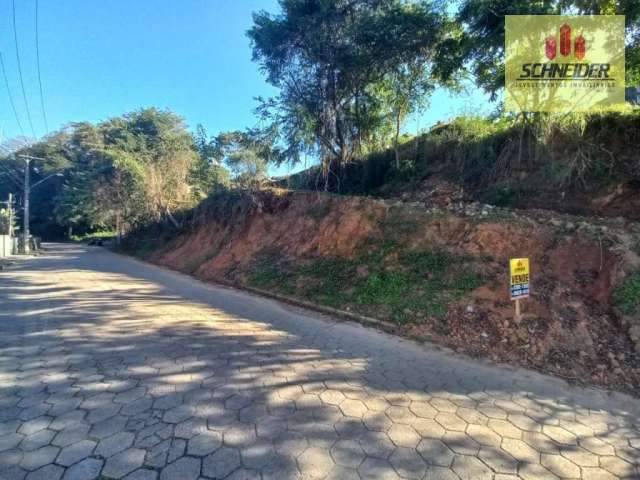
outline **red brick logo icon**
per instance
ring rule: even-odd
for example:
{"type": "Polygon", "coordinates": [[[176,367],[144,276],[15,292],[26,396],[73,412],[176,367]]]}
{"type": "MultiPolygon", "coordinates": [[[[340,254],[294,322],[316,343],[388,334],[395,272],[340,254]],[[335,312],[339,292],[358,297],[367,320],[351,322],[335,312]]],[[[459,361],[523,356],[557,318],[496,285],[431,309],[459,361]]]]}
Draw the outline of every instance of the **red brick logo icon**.
{"type": "Polygon", "coordinates": [[[571,29],[569,25],[565,23],[565,24],[561,26],[560,31],[560,51],[561,55],[566,57],[570,54],[571,50],[571,29]]]}
{"type": "Polygon", "coordinates": [[[545,42],[545,51],[546,55],[549,60],[553,60],[556,56],[557,52],[557,47],[556,40],[555,36],[548,36],[545,42]]]}
{"type": "MultiPolygon", "coordinates": [[[[571,27],[565,23],[560,27],[559,34],[559,46],[560,54],[565,57],[569,56],[572,48],[571,41],[571,27]]],[[[586,54],[586,40],[581,34],[574,40],[573,50],[575,58],[579,60],[583,60],[586,54]]],[[[557,55],[557,43],[555,35],[550,35],[545,40],[545,55],[550,60],[554,60],[557,55]]]]}

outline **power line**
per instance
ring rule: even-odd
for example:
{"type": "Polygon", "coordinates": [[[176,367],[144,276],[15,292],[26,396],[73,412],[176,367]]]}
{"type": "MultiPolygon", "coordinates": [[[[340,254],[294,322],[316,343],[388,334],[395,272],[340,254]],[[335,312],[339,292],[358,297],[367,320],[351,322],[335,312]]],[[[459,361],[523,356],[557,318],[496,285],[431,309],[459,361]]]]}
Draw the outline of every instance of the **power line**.
{"type": "Polygon", "coordinates": [[[40,99],[42,113],[44,121],[45,128],[45,132],[49,133],[47,118],[44,101],[43,89],[42,85],[40,64],[39,43],[38,15],[38,9],[39,1],[35,0],[35,29],[36,51],[37,70],[39,87],[40,99]]]}
{"type": "Polygon", "coordinates": [[[3,60],[2,54],[0,51],[0,67],[1,67],[4,80],[10,104],[12,108],[17,124],[22,135],[24,138],[24,131],[18,115],[10,88],[3,60]]]}
{"type": "Polygon", "coordinates": [[[28,120],[33,136],[36,137],[35,130],[33,126],[24,85],[19,52],[19,48],[17,32],[16,23],[16,15],[15,0],[12,0],[13,26],[14,38],[18,70],[21,88],[26,111],[27,116],[28,120]]]}

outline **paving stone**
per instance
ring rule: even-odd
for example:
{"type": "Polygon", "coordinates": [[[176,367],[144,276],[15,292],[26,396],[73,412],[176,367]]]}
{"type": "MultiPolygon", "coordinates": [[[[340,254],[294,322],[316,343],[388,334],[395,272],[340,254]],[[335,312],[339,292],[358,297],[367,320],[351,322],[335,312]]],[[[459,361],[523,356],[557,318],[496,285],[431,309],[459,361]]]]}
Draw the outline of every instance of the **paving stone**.
{"type": "Polygon", "coordinates": [[[212,454],[204,458],[202,465],[202,473],[206,476],[214,478],[224,478],[236,469],[240,467],[241,461],[240,455],[237,449],[225,447],[222,447],[212,454]]]}
{"type": "Polygon", "coordinates": [[[489,419],[487,426],[502,437],[505,438],[522,439],[522,431],[514,425],[506,420],[498,419],[489,419]]]}
{"type": "Polygon", "coordinates": [[[55,431],[44,429],[31,434],[25,437],[20,444],[20,448],[25,451],[30,451],[38,449],[49,444],[55,435],[55,431]]]}
{"type": "Polygon", "coordinates": [[[601,468],[594,468],[589,467],[581,469],[582,476],[582,480],[617,480],[618,478],[609,472],[601,468]]]}
{"type": "Polygon", "coordinates": [[[343,413],[345,415],[349,417],[362,418],[363,416],[368,410],[364,404],[360,400],[347,399],[340,404],[340,409],[343,413]]]}
{"type": "Polygon", "coordinates": [[[459,432],[447,432],[443,435],[442,440],[450,449],[456,453],[464,455],[477,455],[481,447],[482,446],[470,437],[459,432]]]}
{"type": "Polygon", "coordinates": [[[52,464],[43,467],[30,473],[26,476],[26,480],[59,480],[62,476],[64,472],[64,468],[52,464]]]}
{"type": "Polygon", "coordinates": [[[484,446],[491,447],[499,447],[503,441],[501,437],[488,427],[484,425],[478,425],[472,424],[467,427],[466,432],[472,439],[479,444],[484,446]]]}
{"type": "Polygon", "coordinates": [[[423,439],[418,445],[417,450],[422,457],[428,464],[436,466],[450,467],[455,456],[454,452],[443,442],[438,439],[423,439]]]}
{"type": "Polygon", "coordinates": [[[83,440],[81,441],[63,448],[60,452],[56,460],[57,464],[68,467],[90,456],[96,446],[95,442],[88,440],[83,440]]]}
{"type": "Polygon", "coordinates": [[[189,439],[207,431],[207,423],[205,418],[195,417],[180,423],[175,426],[174,436],[185,439],[189,439]]]}
{"type": "Polygon", "coordinates": [[[619,477],[633,477],[635,473],[634,468],[632,464],[618,457],[606,456],[602,456],[600,459],[600,467],[613,474],[619,477]]]}
{"type": "Polygon", "coordinates": [[[538,480],[542,479],[549,480],[554,480],[559,478],[554,474],[543,466],[539,464],[523,463],[520,468],[518,473],[520,477],[524,480],[538,480]]]}
{"type": "Polygon", "coordinates": [[[312,479],[323,478],[330,472],[334,465],[332,458],[328,450],[316,447],[310,447],[299,456],[297,460],[301,473],[312,479]]]}
{"type": "Polygon", "coordinates": [[[426,470],[426,465],[425,461],[416,450],[412,448],[397,447],[390,457],[389,460],[395,470],[401,477],[411,479],[422,479],[426,470]]]}
{"type": "Polygon", "coordinates": [[[54,418],[50,425],[49,424],[49,429],[58,431],[63,430],[69,427],[81,424],[85,416],[86,412],[82,410],[72,410],[54,418]]]}
{"type": "Polygon", "coordinates": [[[577,437],[572,433],[563,428],[558,426],[548,425],[543,425],[542,432],[549,437],[558,444],[563,445],[573,446],[578,444],[577,437]]]}
{"type": "Polygon", "coordinates": [[[374,458],[367,458],[358,468],[361,479],[369,479],[392,480],[400,480],[401,478],[395,471],[388,461],[374,458]]]}
{"type": "Polygon", "coordinates": [[[118,394],[115,397],[113,401],[116,403],[128,404],[132,403],[141,398],[146,394],[146,387],[136,387],[118,394]]]}
{"type": "Polygon", "coordinates": [[[250,469],[260,469],[270,464],[274,463],[279,456],[276,451],[274,444],[267,440],[261,439],[240,449],[243,467],[244,466],[250,469]]]}
{"type": "Polygon", "coordinates": [[[122,407],[120,404],[111,403],[102,407],[92,410],[87,414],[86,421],[91,424],[94,424],[102,422],[116,416],[122,407]]]}
{"type": "Polygon", "coordinates": [[[563,457],[559,455],[543,454],[541,456],[541,464],[550,471],[562,478],[580,478],[580,468],[576,465],[563,457]]]}
{"type": "Polygon", "coordinates": [[[423,418],[430,419],[434,419],[439,412],[432,406],[428,402],[412,401],[409,408],[416,416],[423,418]]]}
{"type": "Polygon", "coordinates": [[[560,449],[560,454],[576,465],[583,467],[599,467],[599,461],[598,456],[590,452],[579,447],[566,447],[560,449]]]}
{"type": "Polygon", "coordinates": [[[445,430],[454,431],[464,432],[467,428],[468,424],[454,413],[442,412],[435,417],[436,422],[442,425],[445,430]]]}
{"type": "Polygon", "coordinates": [[[67,469],[62,480],[91,480],[98,479],[103,465],[103,460],[92,458],[88,458],[74,465],[67,469]]]}
{"type": "Polygon", "coordinates": [[[128,449],[108,459],[105,464],[102,474],[105,476],[119,479],[141,467],[145,458],[145,451],[138,449],[128,449]]]}
{"type": "Polygon", "coordinates": [[[173,439],[170,446],[167,457],[167,463],[171,463],[178,458],[184,455],[186,447],[186,441],[181,439],[173,439]]]}
{"type": "Polygon", "coordinates": [[[333,445],[330,451],[332,457],[335,463],[338,465],[355,469],[361,464],[365,457],[365,453],[362,448],[359,442],[355,440],[340,440],[333,445]]]}
{"type": "Polygon", "coordinates": [[[72,444],[82,440],[86,438],[89,431],[89,426],[85,424],[76,424],[64,429],[56,434],[51,443],[56,446],[65,447],[72,444]]]}
{"type": "Polygon", "coordinates": [[[413,428],[407,425],[395,424],[386,432],[388,436],[395,445],[401,447],[415,448],[421,440],[421,438],[413,428]]]}
{"type": "Polygon", "coordinates": [[[458,455],[454,460],[452,466],[452,470],[459,476],[461,480],[493,480],[493,474],[490,468],[488,467],[477,458],[472,456],[458,455]]]}
{"type": "Polygon", "coordinates": [[[124,480],[157,480],[158,474],[156,471],[148,469],[139,469],[134,472],[126,476],[124,480]]]}
{"type": "MultiPolygon", "coordinates": [[[[425,476],[422,480],[459,480],[459,477],[449,468],[433,466],[428,466],[425,476]]],[[[494,480],[501,480],[496,477],[494,480]]],[[[520,480],[516,478],[512,480],[520,480]]]]}
{"type": "Polygon", "coordinates": [[[484,447],[480,449],[478,457],[495,472],[507,474],[517,474],[518,470],[518,461],[506,452],[498,448],[484,447]]]}
{"type": "Polygon", "coordinates": [[[163,417],[163,421],[168,423],[172,423],[177,424],[189,418],[193,415],[193,407],[188,405],[180,405],[166,411],[163,417]]]}
{"type": "Polygon", "coordinates": [[[261,475],[259,471],[245,468],[242,468],[235,471],[224,480],[261,480],[261,475]]]}
{"type": "Polygon", "coordinates": [[[16,467],[20,465],[25,455],[22,451],[17,449],[9,450],[4,452],[0,453],[0,473],[3,469],[7,469],[10,467],[16,467]]]}
{"type": "Polygon", "coordinates": [[[390,406],[385,412],[386,416],[390,418],[392,422],[410,425],[416,420],[416,415],[408,407],[402,406],[390,406]]]}
{"type": "Polygon", "coordinates": [[[427,419],[419,418],[414,422],[412,423],[411,427],[418,432],[421,437],[434,438],[441,438],[445,435],[446,431],[439,423],[432,419],[427,419]]]}
{"type": "Polygon", "coordinates": [[[41,416],[28,421],[23,423],[18,430],[18,432],[26,436],[30,435],[37,432],[47,428],[50,424],[52,422],[52,418],[47,416],[41,416]]]}
{"type": "Polygon", "coordinates": [[[95,450],[95,454],[105,458],[108,458],[131,447],[135,437],[133,433],[129,432],[119,432],[100,441],[95,450]]]}
{"type": "Polygon", "coordinates": [[[222,446],[222,436],[220,433],[211,431],[206,431],[192,438],[188,441],[187,454],[202,457],[210,454],[222,446]]]}
{"type": "Polygon", "coordinates": [[[201,463],[199,459],[188,457],[184,457],[177,460],[163,469],[160,475],[160,480],[197,480],[200,475],[201,463]]]}
{"type": "Polygon", "coordinates": [[[339,406],[346,398],[342,392],[334,390],[326,390],[319,395],[320,399],[325,403],[331,405],[335,405],[339,406]]]}
{"type": "Polygon", "coordinates": [[[363,416],[363,422],[366,428],[374,431],[385,432],[389,430],[393,423],[387,416],[378,412],[373,412],[367,411],[363,416]]]}
{"type": "Polygon", "coordinates": [[[16,433],[11,433],[6,435],[0,436],[0,452],[12,449],[16,447],[25,437],[24,435],[16,433]]]}
{"type": "Polygon", "coordinates": [[[20,466],[24,469],[29,471],[34,470],[53,462],[57,456],[60,450],[59,448],[51,446],[45,446],[36,450],[25,452],[20,462],[20,466]]]}
{"type": "Polygon", "coordinates": [[[27,476],[27,471],[24,470],[17,466],[10,466],[0,470],[0,480],[22,480],[27,476]]]}
{"type": "Polygon", "coordinates": [[[579,439],[580,446],[596,455],[607,456],[615,456],[615,450],[613,446],[596,437],[588,437],[579,439]]]}

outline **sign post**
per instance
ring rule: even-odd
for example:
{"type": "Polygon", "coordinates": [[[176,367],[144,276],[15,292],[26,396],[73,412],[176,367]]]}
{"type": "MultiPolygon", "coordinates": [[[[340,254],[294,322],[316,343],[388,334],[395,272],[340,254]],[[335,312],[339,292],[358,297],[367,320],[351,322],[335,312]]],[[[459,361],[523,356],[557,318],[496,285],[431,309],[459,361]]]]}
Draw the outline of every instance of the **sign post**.
{"type": "Polygon", "coordinates": [[[510,259],[510,292],[511,300],[515,301],[515,319],[518,324],[521,320],[521,316],[520,299],[529,297],[530,291],[530,279],[529,258],[516,258],[514,259],[510,259]]]}

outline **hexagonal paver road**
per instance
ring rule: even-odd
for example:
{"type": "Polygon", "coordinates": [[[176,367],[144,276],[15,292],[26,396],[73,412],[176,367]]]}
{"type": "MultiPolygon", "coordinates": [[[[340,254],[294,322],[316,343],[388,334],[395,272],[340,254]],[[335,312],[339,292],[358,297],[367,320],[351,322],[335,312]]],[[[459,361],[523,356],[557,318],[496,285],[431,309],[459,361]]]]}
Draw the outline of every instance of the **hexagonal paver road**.
{"type": "Polygon", "coordinates": [[[471,479],[640,479],[640,402],[629,397],[570,387],[559,380],[526,371],[483,364],[349,323],[343,323],[240,292],[214,286],[96,248],[52,244],[44,256],[19,260],[11,269],[0,272],[0,480],[44,479],[48,480],[113,479],[144,480],[255,479],[471,479]]]}

